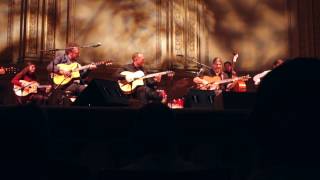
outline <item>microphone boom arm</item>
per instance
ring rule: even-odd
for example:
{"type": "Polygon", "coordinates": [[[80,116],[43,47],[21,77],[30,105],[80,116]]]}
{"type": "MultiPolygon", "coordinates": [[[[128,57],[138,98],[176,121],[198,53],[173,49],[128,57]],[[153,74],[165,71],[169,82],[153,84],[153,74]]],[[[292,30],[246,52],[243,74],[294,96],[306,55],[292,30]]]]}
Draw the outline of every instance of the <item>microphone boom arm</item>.
{"type": "MultiPolygon", "coordinates": [[[[93,48],[98,47],[102,45],[103,44],[99,42],[99,43],[87,45],[79,46],[79,48],[93,48]]],[[[73,48],[75,47],[69,47],[65,48],[54,49],[40,50],[41,52],[44,51],[61,51],[68,50],[73,48]]]]}
{"type": "MultiPolygon", "coordinates": [[[[193,60],[197,58],[192,58],[186,57],[186,60],[191,61],[197,64],[202,66],[203,67],[207,67],[205,68],[211,69],[211,67],[202,63],[199,62],[195,60],[193,60]]],[[[183,57],[183,55],[176,55],[179,56],[183,57]]]]}

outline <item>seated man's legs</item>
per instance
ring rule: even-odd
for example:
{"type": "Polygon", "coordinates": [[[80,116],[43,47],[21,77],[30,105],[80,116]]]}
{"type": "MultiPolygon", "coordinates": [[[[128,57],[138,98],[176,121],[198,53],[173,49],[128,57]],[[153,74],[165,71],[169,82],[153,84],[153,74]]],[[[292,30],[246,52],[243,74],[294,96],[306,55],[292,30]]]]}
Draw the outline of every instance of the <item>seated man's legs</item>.
{"type": "Polygon", "coordinates": [[[47,96],[39,94],[32,94],[29,99],[29,101],[38,105],[43,105],[47,104],[48,98],[47,96]]]}
{"type": "Polygon", "coordinates": [[[141,86],[137,88],[135,94],[135,98],[139,99],[140,100],[145,104],[153,102],[161,102],[162,98],[158,92],[154,89],[151,88],[147,86],[141,86]]]}
{"type": "Polygon", "coordinates": [[[86,87],[85,85],[82,85],[78,83],[73,83],[69,85],[65,90],[66,91],[70,91],[71,93],[71,95],[79,96],[80,94],[86,87]]]}
{"type": "Polygon", "coordinates": [[[135,92],[133,96],[133,97],[141,101],[141,103],[146,104],[147,102],[146,87],[144,86],[140,86],[138,87],[137,87],[135,92]]]}

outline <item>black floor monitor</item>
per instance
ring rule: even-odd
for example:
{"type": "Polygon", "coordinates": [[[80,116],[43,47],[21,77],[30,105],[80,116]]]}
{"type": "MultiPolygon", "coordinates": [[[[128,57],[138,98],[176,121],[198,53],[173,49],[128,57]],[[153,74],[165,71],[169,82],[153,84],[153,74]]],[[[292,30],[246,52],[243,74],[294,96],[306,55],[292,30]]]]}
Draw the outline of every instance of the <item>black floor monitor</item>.
{"type": "Polygon", "coordinates": [[[214,108],[214,104],[215,92],[210,90],[206,90],[190,89],[187,94],[185,100],[185,107],[190,108],[214,108]]]}
{"type": "Polygon", "coordinates": [[[114,81],[99,79],[95,79],[90,82],[90,83],[86,89],[79,96],[74,103],[75,106],[128,106],[128,100],[119,87],[118,83],[114,81]]]}

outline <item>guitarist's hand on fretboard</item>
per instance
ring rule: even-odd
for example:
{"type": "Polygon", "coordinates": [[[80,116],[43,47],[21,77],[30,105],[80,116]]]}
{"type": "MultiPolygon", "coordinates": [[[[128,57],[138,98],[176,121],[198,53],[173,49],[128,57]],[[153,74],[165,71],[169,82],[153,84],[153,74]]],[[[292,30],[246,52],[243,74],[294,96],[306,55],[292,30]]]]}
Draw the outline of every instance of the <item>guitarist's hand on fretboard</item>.
{"type": "Polygon", "coordinates": [[[94,64],[90,64],[89,66],[89,70],[93,70],[97,68],[98,67],[94,64]]]}

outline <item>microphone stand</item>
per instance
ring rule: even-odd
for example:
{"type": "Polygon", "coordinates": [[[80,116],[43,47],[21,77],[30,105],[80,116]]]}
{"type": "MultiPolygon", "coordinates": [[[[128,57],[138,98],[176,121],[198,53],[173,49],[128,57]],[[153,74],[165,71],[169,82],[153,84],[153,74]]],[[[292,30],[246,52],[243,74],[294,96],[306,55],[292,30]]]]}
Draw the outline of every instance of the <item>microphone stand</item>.
{"type": "MultiPolygon", "coordinates": [[[[203,68],[203,67],[209,69],[209,70],[212,69],[211,67],[205,64],[201,63],[196,60],[196,58],[192,57],[193,58],[186,57],[185,59],[192,62],[196,63],[198,66],[199,70],[196,74],[198,77],[204,69],[203,68]]],[[[183,57],[185,56],[182,55],[177,55],[183,57]]],[[[194,86],[190,87],[193,88],[194,88],[194,86]]]]}
{"type": "MultiPolygon", "coordinates": [[[[173,95],[171,94],[173,94],[172,90],[173,92],[174,78],[175,74],[172,76],[167,76],[167,79],[170,81],[166,84],[170,86],[168,87],[167,102],[167,106],[170,104],[168,103],[172,104],[168,107],[172,108],[173,95]]],[[[174,70],[173,62],[172,59],[169,63],[169,68],[168,66],[169,71],[171,71],[175,73],[173,70],[174,70]]]]}
{"type": "MultiPolygon", "coordinates": [[[[51,78],[51,83],[52,89],[50,93],[48,93],[48,98],[50,98],[59,88],[61,84],[60,84],[56,86],[55,85],[53,79],[54,72],[55,62],[54,63],[55,56],[55,52],[58,51],[62,51],[69,50],[75,47],[69,47],[67,48],[59,48],[55,49],[39,50],[42,52],[48,52],[46,51],[52,52],[52,67],[51,72],[49,76],[51,76],[48,78],[51,78]]],[[[58,103],[61,104],[61,102],[58,103]]]]}
{"type": "Polygon", "coordinates": [[[186,60],[193,62],[199,65],[201,66],[199,67],[204,67],[210,69],[211,69],[211,67],[202,63],[199,62],[193,59],[197,59],[195,58],[191,58],[191,59],[187,57],[186,56],[186,60]]]}

